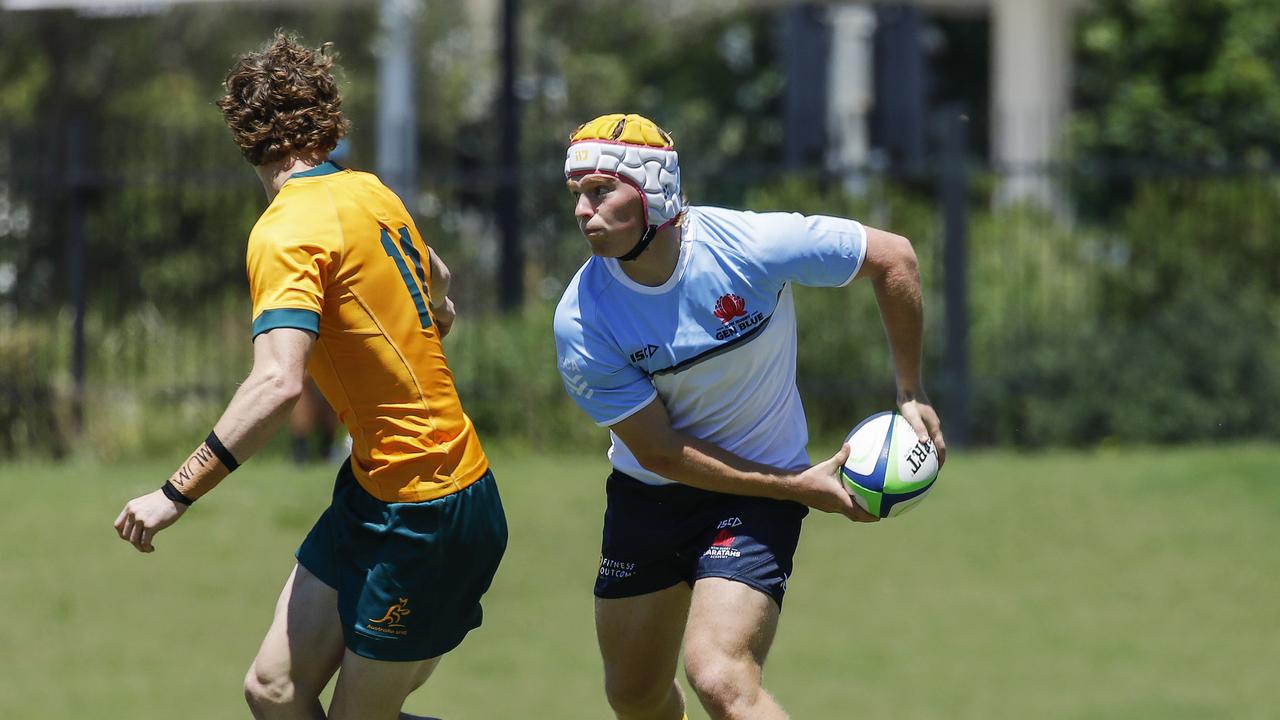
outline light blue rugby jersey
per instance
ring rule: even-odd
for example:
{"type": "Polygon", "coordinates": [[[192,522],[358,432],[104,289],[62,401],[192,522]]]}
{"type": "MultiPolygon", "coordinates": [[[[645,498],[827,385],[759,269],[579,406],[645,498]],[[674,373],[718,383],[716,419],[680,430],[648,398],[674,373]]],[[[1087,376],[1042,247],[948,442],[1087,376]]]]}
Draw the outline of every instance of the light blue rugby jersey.
{"type": "MultiPolygon", "coordinates": [[[[673,276],[660,287],[647,287],[629,279],[614,258],[591,257],[570,282],[557,308],[554,323],[559,367],[565,389],[600,426],[614,426],[660,396],[675,428],[752,461],[786,469],[807,467],[807,426],[795,381],[796,329],[791,283],[809,286],[843,286],[852,280],[865,256],[866,232],[859,222],[840,218],[782,213],[756,213],[708,207],[690,207],[686,217],[680,255],[673,276]]],[[[650,485],[672,482],[643,468],[613,432],[609,457],[615,468],[650,485]]]]}

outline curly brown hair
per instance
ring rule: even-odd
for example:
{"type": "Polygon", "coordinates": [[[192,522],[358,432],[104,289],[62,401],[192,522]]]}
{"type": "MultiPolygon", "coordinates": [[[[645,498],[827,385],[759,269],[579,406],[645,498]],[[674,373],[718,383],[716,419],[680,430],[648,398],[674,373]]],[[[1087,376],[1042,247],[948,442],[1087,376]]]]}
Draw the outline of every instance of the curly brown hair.
{"type": "Polygon", "coordinates": [[[242,55],[225,79],[225,94],[217,102],[236,143],[247,160],[255,166],[268,164],[293,155],[308,153],[329,153],[348,130],[349,123],[342,114],[340,93],[331,71],[335,63],[329,42],[315,50],[306,49],[293,35],[278,30],[274,37],[262,50],[242,55]]]}

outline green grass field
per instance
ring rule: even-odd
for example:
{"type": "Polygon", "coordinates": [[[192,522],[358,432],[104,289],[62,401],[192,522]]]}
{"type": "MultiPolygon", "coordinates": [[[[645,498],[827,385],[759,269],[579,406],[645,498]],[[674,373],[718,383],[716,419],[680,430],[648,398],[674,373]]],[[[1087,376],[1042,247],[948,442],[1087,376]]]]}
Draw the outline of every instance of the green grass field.
{"type": "MultiPolygon", "coordinates": [[[[767,669],[767,685],[796,718],[1160,718],[1276,718],[1280,634],[1280,447],[1239,446],[1222,449],[1111,451],[1025,455],[1000,453],[954,454],[933,496],[913,514],[865,528],[826,514],[808,519],[779,635],[767,669]]],[[[281,461],[252,461],[176,526],[160,535],[155,555],[142,556],[116,538],[110,522],[132,494],[157,487],[171,468],[167,462],[113,467],[0,464],[0,650],[0,719],[248,718],[241,699],[241,678],[269,621],[274,599],[293,562],[291,553],[327,500],[332,469],[298,471],[281,461]]],[[[486,603],[486,624],[444,662],[431,682],[411,698],[407,710],[451,719],[608,718],[592,630],[590,589],[596,565],[605,461],[601,455],[545,455],[490,449],[508,509],[512,545],[486,603]]]]}

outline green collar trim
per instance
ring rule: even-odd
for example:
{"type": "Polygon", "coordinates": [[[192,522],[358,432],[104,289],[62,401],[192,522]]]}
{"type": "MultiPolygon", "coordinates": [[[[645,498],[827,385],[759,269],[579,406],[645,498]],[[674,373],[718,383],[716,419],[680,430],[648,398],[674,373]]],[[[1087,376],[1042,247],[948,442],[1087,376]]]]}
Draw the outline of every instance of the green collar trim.
{"type": "Polygon", "coordinates": [[[289,179],[298,178],[302,178],[319,177],[339,172],[345,169],[332,161],[326,161],[306,171],[294,173],[289,179]]]}

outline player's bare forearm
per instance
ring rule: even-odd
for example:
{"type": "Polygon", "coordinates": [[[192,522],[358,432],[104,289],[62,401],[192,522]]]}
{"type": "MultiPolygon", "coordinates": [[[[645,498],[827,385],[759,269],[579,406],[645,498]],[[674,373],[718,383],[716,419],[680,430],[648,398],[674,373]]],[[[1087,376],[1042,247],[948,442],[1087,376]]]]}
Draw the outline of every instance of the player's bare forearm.
{"type": "Polygon", "coordinates": [[[647,453],[641,461],[648,470],[667,478],[709,491],[782,499],[788,499],[786,489],[793,472],[747,460],[714,445],[682,433],[674,432],[662,447],[647,453]]]}
{"type": "Polygon", "coordinates": [[[878,519],[866,513],[853,501],[838,476],[839,468],[847,458],[848,448],[843,446],[835,456],[802,471],[789,471],[753,462],[699,439],[678,433],[680,446],[673,462],[657,464],[667,472],[650,469],[665,477],[699,488],[712,491],[793,501],[825,512],[838,513],[860,522],[873,522],[878,519]]]}
{"type": "Polygon", "coordinates": [[[801,471],[787,470],[751,461],[710,443],[671,428],[669,417],[661,400],[656,399],[647,406],[611,428],[622,440],[646,469],[668,479],[709,491],[793,501],[827,512],[837,512],[859,521],[874,521],[853,502],[838,476],[839,467],[847,456],[847,448],[843,448],[830,459],[801,471]]]}
{"type": "MultiPolygon", "coordinates": [[[[280,328],[260,335],[255,341],[254,366],[243,384],[239,387],[222,415],[213,428],[214,434],[236,463],[242,463],[263,447],[282,425],[304,388],[306,359],[314,342],[314,337],[305,331],[289,328],[280,328]]],[[[228,474],[223,463],[216,458],[213,449],[203,442],[170,479],[190,499],[195,500],[213,488],[228,474]]]]}
{"type": "MultiPolygon", "coordinates": [[[[242,462],[257,452],[278,430],[288,416],[300,392],[301,386],[295,391],[280,383],[277,378],[251,374],[238,390],[214,428],[214,433],[237,462],[242,462]]],[[[211,490],[230,472],[206,441],[199,444],[184,463],[171,475],[170,480],[179,491],[192,500],[197,499],[211,490]]]]}
{"type": "Polygon", "coordinates": [[[893,361],[896,382],[900,392],[912,394],[922,391],[921,370],[922,340],[922,305],[918,275],[913,273],[909,277],[904,270],[902,275],[889,274],[880,282],[873,283],[893,361]]]}
{"type": "Polygon", "coordinates": [[[912,395],[923,392],[921,377],[921,363],[923,324],[922,296],[917,257],[907,238],[868,228],[868,248],[862,274],[871,280],[890,347],[899,394],[912,395]]]}

